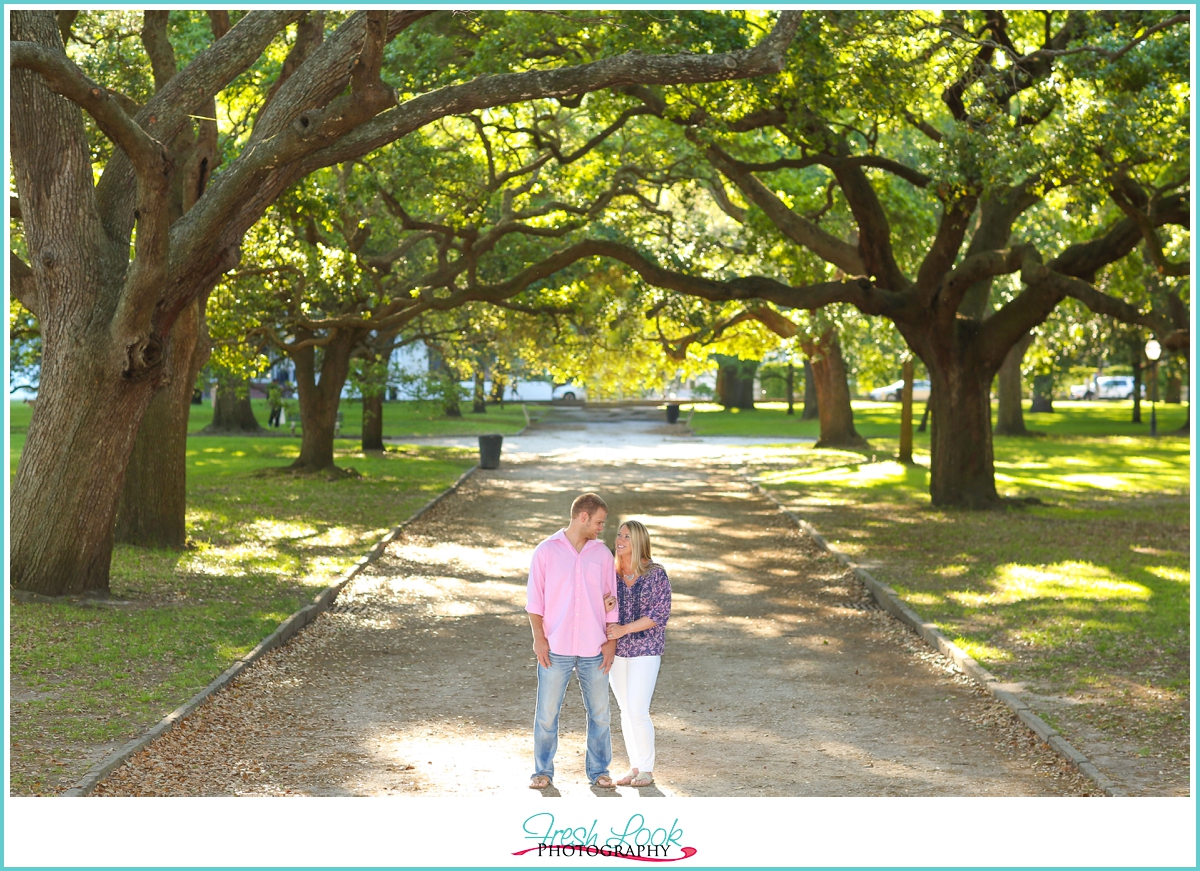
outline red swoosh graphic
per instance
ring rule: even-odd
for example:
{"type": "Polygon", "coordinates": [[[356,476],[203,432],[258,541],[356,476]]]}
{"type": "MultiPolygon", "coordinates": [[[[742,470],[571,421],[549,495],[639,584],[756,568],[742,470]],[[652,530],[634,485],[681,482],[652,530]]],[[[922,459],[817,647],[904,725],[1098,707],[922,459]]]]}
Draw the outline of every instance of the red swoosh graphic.
{"type": "MultiPolygon", "coordinates": [[[[660,858],[630,855],[626,853],[611,852],[607,857],[620,858],[638,861],[651,862],[672,862],[679,861],[690,858],[697,853],[697,849],[692,847],[680,847],[684,855],[673,858],[660,858]]],[[[520,856],[530,852],[536,851],[539,847],[533,847],[521,851],[515,852],[511,855],[520,856]]],[[[581,848],[577,845],[554,845],[557,846],[575,846],[577,850],[581,848]]]]}

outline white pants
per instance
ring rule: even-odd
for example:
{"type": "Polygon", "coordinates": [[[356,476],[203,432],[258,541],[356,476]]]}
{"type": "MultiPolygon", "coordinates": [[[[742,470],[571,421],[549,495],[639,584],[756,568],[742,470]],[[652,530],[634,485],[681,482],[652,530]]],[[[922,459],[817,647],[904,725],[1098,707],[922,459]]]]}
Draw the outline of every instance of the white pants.
{"type": "Polygon", "coordinates": [[[641,772],[652,772],[655,760],[654,730],[649,711],[661,660],[661,656],[643,656],[626,658],[617,656],[614,660],[609,677],[612,688],[620,709],[622,730],[631,767],[641,772]]]}

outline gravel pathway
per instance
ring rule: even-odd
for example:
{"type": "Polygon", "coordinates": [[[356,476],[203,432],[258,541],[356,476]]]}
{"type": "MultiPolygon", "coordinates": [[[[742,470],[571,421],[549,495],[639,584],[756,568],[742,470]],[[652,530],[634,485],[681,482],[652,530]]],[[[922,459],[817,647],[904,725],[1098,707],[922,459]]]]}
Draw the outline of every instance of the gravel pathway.
{"type": "MultiPolygon", "coordinates": [[[[96,795],[528,795],[535,671],[524,601],[524,579],[532,546],[563,525],[571,497],[590,488],[602,493],[611,505],[609,540],[622,516],[644,518],[654,537],[655,553],[673,577],[674,608],[652,713],[657,727],[658,782],[650,788],[616,790],[619,797],[686,796],[1092,795],[1094,786],[1042,744],[1008,712],[871,603],[864,589],[836,561],[801,536],[769,502],[752,494],[722,459],[706,459],[649,429],[637,454],[591,449],[508,453],[500,470],[478,473],[415,524],[341,594],[335,607],[101,784],[96,795]]],[[[612,796],[587,784],[583,772],[583,709],[573,683],[563,713],[554,794],[612,796]]],[[[627,764],[614,704],[614,775],[627,764]]],[[[538,427],[544,440],[556,436],[554,425],[538,427]]]]}

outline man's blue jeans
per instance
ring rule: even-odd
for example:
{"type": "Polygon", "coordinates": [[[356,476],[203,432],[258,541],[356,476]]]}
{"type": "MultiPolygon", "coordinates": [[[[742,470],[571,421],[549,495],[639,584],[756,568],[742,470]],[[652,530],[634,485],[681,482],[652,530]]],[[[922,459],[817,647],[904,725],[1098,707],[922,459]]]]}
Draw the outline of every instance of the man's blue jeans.
{"type": "Polygon", "coordinates": [[[554,760],[558,743],[559,714],[572,671],[577,675],[587,716],[587,748],[585,768],[589,782],[593,782],[602,775],[607,775],[612,758],[608,675],[601,670],[603,654],[592,657],[567,656],[550,653],[551,666],[547,669],[539,663],[537,668],[538,684],[534,730],[535,775],[554,776],[554,760]]]}

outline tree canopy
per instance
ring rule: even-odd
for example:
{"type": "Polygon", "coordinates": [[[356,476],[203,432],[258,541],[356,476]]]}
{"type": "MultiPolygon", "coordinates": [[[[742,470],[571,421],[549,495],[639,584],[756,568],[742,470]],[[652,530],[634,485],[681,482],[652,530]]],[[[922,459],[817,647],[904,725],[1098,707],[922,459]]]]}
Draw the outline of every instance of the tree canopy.
{"type": "Polygon", "coordinates": [[[240,14],[151,11],[137,16],[25,10],[11,12],[11,158],[25,259],[10,253],[10,292],[38,319],[42,341],[41,392],[13,488],[11,568],[14,586],[46,594],[106,588],[115,516],[127,464],[150,400],[169,383],[184,383],[192,367],[204,300],[224,274],[239,266],[243,237],[286,190],[312,172],[352,162],[445,118],[539,98],[571,102],[598,89],[731,79],[777,72],[800,20],[799,13],[689,13],[659,18],[638,13],[365,11],[307,12],[263,9],[240,14]]]}

